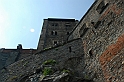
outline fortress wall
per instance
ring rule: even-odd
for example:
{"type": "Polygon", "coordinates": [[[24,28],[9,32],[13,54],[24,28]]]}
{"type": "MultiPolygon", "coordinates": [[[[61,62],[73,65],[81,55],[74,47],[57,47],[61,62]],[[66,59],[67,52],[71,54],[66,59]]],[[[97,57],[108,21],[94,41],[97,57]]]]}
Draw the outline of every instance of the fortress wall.
{"type": "Polygon", "coordinates": [[[83,47],[82,46],[81,47],[82,43],[81,39],[77,39],[77,40],[72,41],[62,46],[57,47],[52,49],[47,50],[41,53],[38,53],[35,55],[30,56],[19,61],[11,65],[6,68],[7,71],[3,70],[5,71],[2,70],[0,74],[0,82],[11,82],[11,80],[14,81],[12,78],[14,77],[18,77],[16,78],[18,79],[23,76],[25,75],[32,74],[35,70],[39,68],[45,60],[52,59],[56,60],[56,61],[61,64],[59,65],[61,69],[63,67],[65,62],[63,61],[67,61],[69,58],[78,57],[84,56],[83,55],[83,49],[82,51],[83,47]]]}
{"type": "Polygon", "coordinates": [[[7,71],[3,72],[3,74],[1,70],[0,77],[1,82],[6,82],[6,80],[11,80],[11,78],[15,76],[19,78],[24,75],[29,74],[33,72],[46,60],[50,59],[54,59],[58,62],[59,62],[61,68],[64,66],[73,69],[76,73],[80,74],[76,76],[82,76],[86,78],[84,79],[92,79],[96,82],[124,82],[124,31],[124,1],[122,0],[96,0],[96,1],[86,14],[81,20],[68,39],[70,42],[67,43],[62,46],[61,46],[43,51],[36,54],[32,56],[30,56],[15,63],[7,67],[7,71]],[[82,39],[77,39],[77,38],[81,38],[82,39]]]}
{"type": "MultiPolygon", "coordinates": [[[[105,81],[106,82],[123,82],[124,80],[124,55],[123,57],[124,51],[124,1],[120,0],[105,0],[104,3],[108,4],[108,5],[105,10],[101,13],[99,19],[98,17],[98,21],[92,26],[92,28],[88,29],[84,36],[81,36],[83,42],[85,57],[84,59],[86,59],[85,62],[87,62],[87,66],[85,70],[87,71],[87,68],[89,68],[88,64],[89,65],[91,66],[91,69],[88,70],[88,74],[91,72],[89,71],[93,69],[95,70],[99,68],[103,69],[101,70],[103,74],[105,81]],[[99,62],[96,64],[92,64],[96,62],[99,62]],[[94,62],[89,62],[92,61],[94,62]]],[[[91,74],[93,73],[92,71],[91,74]]],[[[95,15],[94,17],[96,17],[95,15]]],[[[102,5],[102,2],[101,3],[102,5]]]]}

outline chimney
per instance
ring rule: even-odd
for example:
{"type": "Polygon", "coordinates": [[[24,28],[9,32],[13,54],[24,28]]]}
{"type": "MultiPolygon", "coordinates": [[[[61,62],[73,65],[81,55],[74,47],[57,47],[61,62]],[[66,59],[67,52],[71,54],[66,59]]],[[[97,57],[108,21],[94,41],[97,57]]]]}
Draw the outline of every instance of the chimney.
{"type": "Polygon", "coordinates": [[[20,44],[18,44],[17,49],[21,50],[22,49],[22,45],[20,44]]]}

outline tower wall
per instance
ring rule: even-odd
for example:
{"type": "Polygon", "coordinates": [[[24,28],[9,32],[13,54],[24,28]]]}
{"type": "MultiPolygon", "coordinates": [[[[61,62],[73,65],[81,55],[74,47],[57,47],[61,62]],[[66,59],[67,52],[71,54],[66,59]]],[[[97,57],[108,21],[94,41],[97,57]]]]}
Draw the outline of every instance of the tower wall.
{"type": "Polygon", "coordinates": [[[44,21],[40,37],[38,45],[38,50],[41,50],[52,47],[62,44],[67,41],[67,38],[74,27],[77,23],[78,21],[74,19],[57,19],[47,18],[49,19],[44,19],[44,21]]]}

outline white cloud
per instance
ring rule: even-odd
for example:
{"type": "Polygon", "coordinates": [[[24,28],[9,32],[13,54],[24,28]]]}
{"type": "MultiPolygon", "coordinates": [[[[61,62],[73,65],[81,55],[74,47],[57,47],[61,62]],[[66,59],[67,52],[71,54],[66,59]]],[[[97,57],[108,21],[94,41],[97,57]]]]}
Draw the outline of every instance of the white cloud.
{"type": "Polygon", "coordinates": [[[35,30],[34,29],[30,29],[30,32],[34,32],[35,30]]]}

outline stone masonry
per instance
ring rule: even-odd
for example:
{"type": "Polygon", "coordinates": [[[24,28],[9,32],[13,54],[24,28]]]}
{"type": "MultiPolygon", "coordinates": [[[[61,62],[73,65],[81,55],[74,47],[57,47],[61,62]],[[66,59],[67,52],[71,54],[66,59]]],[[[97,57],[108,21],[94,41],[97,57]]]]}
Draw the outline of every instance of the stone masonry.
{"type": "Polygon", "coordinates": [[[67,38],[74,27],[78,22],[78,20],[72,19],[59,19],[55,18],[57,19],[53,18],[47,18],[49,19],[44,19],[44,21],[41,34],[40,37],[38,45],[38,48],[36,49],[41,50],[46,49],[52,47],[62,44],[67,41],[67,38]]]}
{"type": "Polygon", "coordinates": [[[19,79],[24,76],[32,74],[37,68],[41,66],[41,65],[45,60],[52,59],[56,60],[58,62],[58,66],[60,69],[63,68],[67,68],[71,70],[73,70],[75,77],[81,77],[85,79],[91,79],[95,82],[124,82],[124,0],[96,0],[87,12],[82,18],[69,35],[68,38],[68,42],[66,42],[60,45],[55,46],[51,48],[47,48],[46,50],[42,50],[44,48],[39,48],[41,49],[39,52],[12,64],[0,71],[0,82],[19,82],[19,79]]]}

